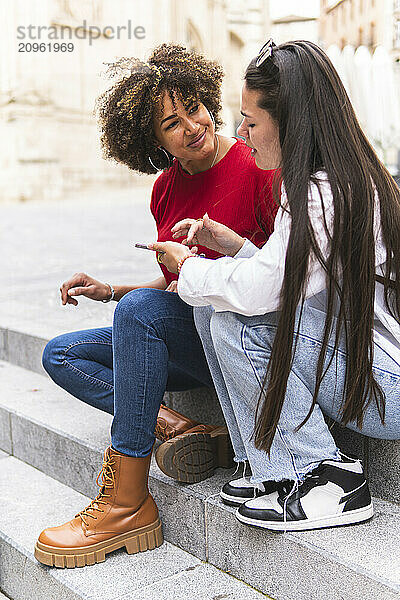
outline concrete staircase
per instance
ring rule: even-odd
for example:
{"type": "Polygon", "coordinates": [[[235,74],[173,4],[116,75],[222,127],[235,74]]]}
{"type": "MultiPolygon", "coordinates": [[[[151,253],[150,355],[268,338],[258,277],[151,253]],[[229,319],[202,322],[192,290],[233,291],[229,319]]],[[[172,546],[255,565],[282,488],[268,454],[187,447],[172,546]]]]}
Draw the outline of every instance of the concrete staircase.
{"type": "Polygon", "coordinates": [[[33,558],[32,551],[37,532],[52,522],[64,522],[66,516],[77,512],[90,502],[88,498],[14,457],[0,457],[2,492],[1,496],[0,541],[1,552],[0,559],[1,585],[5,592],[14,600],[72,600],[83,599],[132,600],[173,599],[186,600],[189,596],[211,599],[221,597],[254,600],[261,600],[264,596],[244,583],[195,557],[191,554],[167,542],[153,551],[131,555],[122,550],[112,553],[105,562],[81,569],[67,570],[44,567],[33,558]]]}
{"type": "MultiPolygon", "coordinates": [[[[110,416],[83,404],[58,388],[43,373],[39,358],[46,340],[21,331],[0,328],[0,445],[2,451],[0,462],[0,590],[13,600],[100,598],[106,600],[146,598],[252,599],[267,594],[276,600],[367,600],[399,598],[400,582],[400,454],[399,443],[369,440],[342,430],[335,430],[342,449],[358,454],[364,461],[375,498],[375,516],[372,521],[361,525],[316,531],[281,534],[250,528],[235,520],[234,510],[220,503],[218,492],[233,470],[220,470],[207,481],[191,485],[178,484],[161,473],[154,463],[151,468],[150,487],[160,509],[166,542],[155,551],[129,556],[123,550],[113,553],[104,563],[71,571],[51,569],[39,564],[33,557],[33,542],[45,526],[58,524],[73,516],[97,493],[95,479],[101,465],[103,451],[109,443],[110,416]]],[[[166,394],[166,401],[174,407],[209,422],[221,421],[222,417],[212,394],[202,389],[190,393],[166,394]]]]}

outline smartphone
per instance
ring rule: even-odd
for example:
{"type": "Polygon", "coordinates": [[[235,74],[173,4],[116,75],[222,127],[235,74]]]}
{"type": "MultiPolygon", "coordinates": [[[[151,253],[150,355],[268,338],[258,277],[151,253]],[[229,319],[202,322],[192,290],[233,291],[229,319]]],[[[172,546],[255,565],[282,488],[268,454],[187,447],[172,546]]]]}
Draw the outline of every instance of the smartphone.
{"type": "MultiPolygon", "coordinates": [[[[135,247],[137,248],[149,250],[154,251],[156,251],[152,249],[147,247],[149,246],[145,245],[147,244],[135,243],[135,247]]],[[[159,254],[165,254],[165,252],[163,251],[158,251],[159,254]]]]}

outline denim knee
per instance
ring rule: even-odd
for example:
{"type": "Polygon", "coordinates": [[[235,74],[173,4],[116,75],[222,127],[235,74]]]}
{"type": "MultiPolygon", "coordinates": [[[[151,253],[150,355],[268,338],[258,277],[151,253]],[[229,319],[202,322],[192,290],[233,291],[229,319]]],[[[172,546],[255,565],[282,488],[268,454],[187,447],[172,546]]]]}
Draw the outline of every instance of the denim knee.
{"type": "Polygon", "coordinates": [[[238,314],[231,312],[214,312],[211,317],[210,324],[211,337],[215,348],[225,348],[233,342],[232,337],[237,340],[243,327],[243,325],[238,314]]]}
{"type": "Polygon", "coordinates": [[[63,341],[64,335],[60,335],[50,340],[46,345],[43,351],[42,358],[42,365],[46,372],[51,375],[57,367],[61,366],[62,360],[63,360],[62,356],[64,352],[65,348],[65,344],[63,341]]]}
{"type": "Polygon", "coordinates": [[[133,290],[124,295],[118,303],[114,312],[113,323],[114,327],[123,325],[125,321],[131,322],[136,319],[147,322],[152,315],[157,313],[157,309],[160,299],[159,290],[148,288],[140,288],[142,289],[133,290]]]}

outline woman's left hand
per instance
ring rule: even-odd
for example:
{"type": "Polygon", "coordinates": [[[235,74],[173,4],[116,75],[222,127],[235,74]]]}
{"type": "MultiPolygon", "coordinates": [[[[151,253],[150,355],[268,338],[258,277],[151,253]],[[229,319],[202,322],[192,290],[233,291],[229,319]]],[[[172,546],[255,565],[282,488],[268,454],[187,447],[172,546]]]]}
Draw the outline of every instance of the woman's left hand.
{"type": "Polygon", "coordinates": [[[197,254],[197,248],[195,247],[189,248],[179,243],[170,241],[166,242],[156,242],[148,245],[149,248],[157,251],[158,252],[162,251],[166,253],[158,256],[158,260],[172,273],[177,273],[178,262],[187,256],[191,256],[197,254]]]}

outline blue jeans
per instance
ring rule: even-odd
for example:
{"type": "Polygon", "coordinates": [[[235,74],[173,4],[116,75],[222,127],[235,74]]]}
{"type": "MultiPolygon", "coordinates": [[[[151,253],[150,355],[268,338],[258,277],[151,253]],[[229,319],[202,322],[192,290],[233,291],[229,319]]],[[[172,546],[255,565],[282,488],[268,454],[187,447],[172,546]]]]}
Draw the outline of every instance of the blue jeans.
{"type": "Polygon", "coordinates": [[[42,359],[43,366],[53,380],[60,386],[79,399],[95,407],[114,415],[111,431],[111,441],[114,449],[128,455],[139,457],[149,455],[154,442],[154,431],[158,412],[165,391],[178,391],[213,385],[199,336],[194,325],[192,308],[183,302],[176,293],[146,288],[129,292],[118,302],[114,314],[113,327],[86,330],[64,334],[53,339],[46,345],[42,359]]]}
{"type": "MultiPolygon", "coordinates": [[[[338,459],[339,451],[324,420],[323,413],[338,421],[343,390],[346,357],[343,339],[324,379],[318,397],[318,401],[308,421],[298,432],[294,431],[309,412],[315,386],[315,375],[325,321],[325,313],[306,305],[297,337],[297,347],[281,414],[269,457],[265,452],[255,449],[253,435],[256,406],[274,340],[279,314],[273,313],[260,316],[248,317],[230,312],[215,313],[210,306],[195,308],[194,314],[196,326],[201,338],[224,416],[228,426],[237,462],[248,460],[252,471],[251,482],[256,483],[271,480],[289,479],[299,481],[323,459],[338,459]]],[[[400,366],[383,350],[375,345],[374,352],[374,373],[386,396],[386,415],[385,426],[381,423],[375,402],[371,402],[366,411],[361,432],[355,423],[349,423],[346,427],[369,436],[386,439],[400,439],[400,407],[399,400],[400,378],[400,366]]],[[[327,362],[333,353],[333,345],[328,347],[327,362]]]]}

